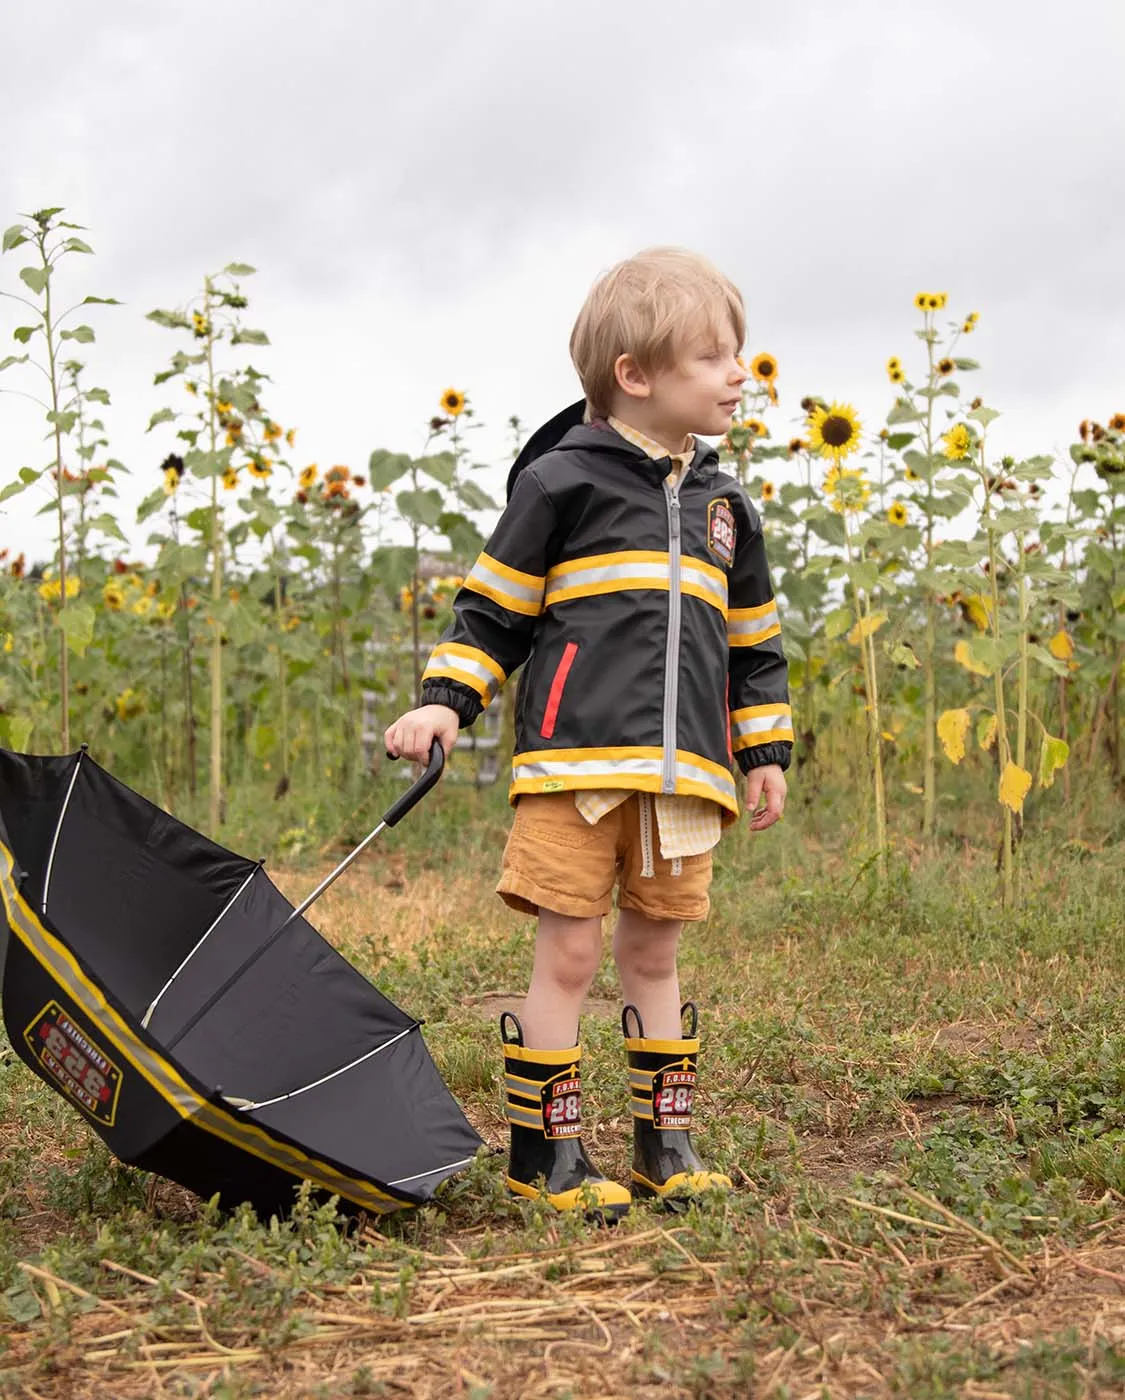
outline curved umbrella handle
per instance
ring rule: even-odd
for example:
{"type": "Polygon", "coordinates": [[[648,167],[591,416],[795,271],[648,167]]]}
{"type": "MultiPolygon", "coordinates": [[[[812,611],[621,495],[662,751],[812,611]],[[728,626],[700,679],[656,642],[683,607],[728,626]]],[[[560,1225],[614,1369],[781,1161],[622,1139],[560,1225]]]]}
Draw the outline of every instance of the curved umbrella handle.
{"type": "Polygon", "coordinates": [[[391,805],[383,816],[382,823],[385,827],[393,827],[433,788],[441,776],[444,768],[445,756],[443,747],[439,739],[434,739],[431,747],[427,769],[406,792],[391,805]]]}

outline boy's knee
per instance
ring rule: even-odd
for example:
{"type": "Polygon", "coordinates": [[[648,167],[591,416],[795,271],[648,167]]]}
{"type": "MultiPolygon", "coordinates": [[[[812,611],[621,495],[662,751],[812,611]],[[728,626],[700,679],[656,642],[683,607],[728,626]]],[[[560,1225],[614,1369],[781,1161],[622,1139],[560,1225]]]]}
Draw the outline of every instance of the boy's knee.
{"type": "Polygon", "coordinates": [[[619,969],[632,975],[647,980],[662,980],[676,973],[679,926],[675,925],[665,930],[656,925],[647,930],[642,928],[619,928],[614,941],[614,957],[619,969]]]}
{"type": "Polygon", "coordinates": [[[552,977],[561,988],[572,992],[585,991],[595,976],[601,959],[601,920],[574,920],[572,925],[552,928],[549,945],[549,964],[552,977]]]}

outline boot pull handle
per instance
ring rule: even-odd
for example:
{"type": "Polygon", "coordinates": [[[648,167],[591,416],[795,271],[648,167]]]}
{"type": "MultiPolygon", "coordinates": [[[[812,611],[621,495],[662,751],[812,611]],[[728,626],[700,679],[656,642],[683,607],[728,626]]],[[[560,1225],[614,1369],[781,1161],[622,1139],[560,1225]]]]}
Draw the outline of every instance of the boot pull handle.
{"type": "Polygon", "coordinates": [[[631,1004],[626,1004],[623,1009],[621,1019],[623,1035],[627,1038],[644,1038],[644,1032],[643,1023],[636,1007],[631,1004]],[[635,1032],[631,1032],[629,1028],[629,1022],[630,1014],[635,1022],[636,1028],[635,1032]]]}
{"type": "Polygon", "coordinates": [[[698,1030],[698,1011],[695,1003],[691,1001],[686,1001],[681,1006],[680,1011],[681,1025],[686,1012],[690,1013],[690,1023],[686,1034],[686,1038],[691,1039],[695,1038],[698,1030]]]}
{"type": "Polygon", "coordinates": [[[500,1014],[499,1022],[501,1039],[504,1044],[510,1044],[523,1047],[524,1043],[521,1023],[513,1013],[505,1011],[500,1014]],[[509,1022],[514,1034],[509,1035],[509,1022]]]}

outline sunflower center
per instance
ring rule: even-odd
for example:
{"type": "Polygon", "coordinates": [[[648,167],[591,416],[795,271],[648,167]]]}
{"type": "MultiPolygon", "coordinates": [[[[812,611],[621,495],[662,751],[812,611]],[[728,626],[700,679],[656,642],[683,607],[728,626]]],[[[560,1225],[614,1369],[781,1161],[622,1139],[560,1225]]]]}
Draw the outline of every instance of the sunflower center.
{"type": "Polygon", "coordinates": [[[853,430],[850,421],[841,415],[829,414],[821,426],[821,434],[825,443],[832,447],[840,447],[849,443],[852,437],[853,430]]]}
{"type": "Polygon", "coordinates": [[[774,363],[768,359],[761,359],[758,364],[758,372],[763,377],[769,377],[773,375],[775,371],[774,363]]]}

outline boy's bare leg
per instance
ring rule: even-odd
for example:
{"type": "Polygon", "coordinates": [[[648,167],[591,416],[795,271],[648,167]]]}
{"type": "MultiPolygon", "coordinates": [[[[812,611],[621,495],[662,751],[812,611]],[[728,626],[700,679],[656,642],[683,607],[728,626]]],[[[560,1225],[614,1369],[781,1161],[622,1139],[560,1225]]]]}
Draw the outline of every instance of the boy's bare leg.
{"type": "Polygon", "coordinates": [[[526,1046],[539,1049],[568,1048],[576,1043],[579,1019],[586,994],[599,966],[602,948],[602,918],[573,918],[546,910],[540,910],[532,977],[520,1017],[526,1046]]]}
{"type": "Polygon", "coordinates": [[[680,997],[677,964],[677,948],[683,925],[681,920],[652,920],[634,908],[620,909],[613,942],[613,951],[618,970],[624,1003],[635,1005],[640,1015],[645,1036],[656,1039],[677,1039],[681,1038],[680,997]]]}

